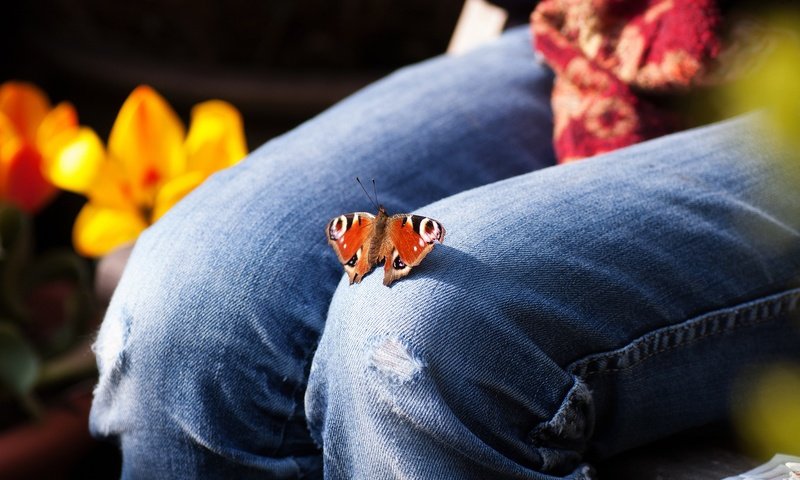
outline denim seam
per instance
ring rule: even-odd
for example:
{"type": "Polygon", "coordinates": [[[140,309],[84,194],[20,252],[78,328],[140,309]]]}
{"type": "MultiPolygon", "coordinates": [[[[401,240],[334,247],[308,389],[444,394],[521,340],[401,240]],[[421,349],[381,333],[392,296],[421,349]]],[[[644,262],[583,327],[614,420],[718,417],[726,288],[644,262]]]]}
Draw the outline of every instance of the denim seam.
{"type": "Polygon", "coordinates": [[[574,362],[567,367],[568,371],[582,378],[588,378],[594,375],[622,371],[632,368],[657,355],[683,347],[713,336],[724,335],[740,329],[759,325],[796,310],[800,301],[800,289],[792,289],[761,299],[752,301],[725,309],[712,312],[696,317],[677,325],[668,326],[646,333],[623,347],[611,351],[592,354],[574,362]],[[638,356],[649,349],[653,350],[643,356],[638,356]],[[606,368],[613,363],[613,368],[606,368]]]}
{"type": "MultiPolygon", "coordinates": [[[[306,383],[304,387],[306,393],[308,391],[308,382],[310,378],[310,369],[312,366],[313,361],[320,343],[319,337],[312,347],[304,366],[304,370],[306,383]]],[[[306,430],[314,445],[324,454],[324,449],[322,443],[317,441],[316,435],[313,430],[315,427],[311,422],[309,416],[309,412],[305,410],[306,426],[306,430]]],[[[281,433],[281,442],[285,441],[285,434],[286,424],[281,433]]],[[[297,404],[293,405],[293,412],[296,413],[297,404]]],[[[306,394],[304,392],[304,398],[306,394]]]]}
{"type": "MultiPolygon", "coordinates": [[[[305,391],[308,382],[309,368],[314,356],[319,340],[317,340],[304,355],[303,364],[303,373],[305,382],[299,383],[292,393],[292,412],[286,420],[281,428],[279,448],[283,446],[286,439],[286,429],[289,423],[297,414],[299,403],[296,399],[298,394],[301,390],[305,391]]],[[[298,471],[298,478],[307,478],[309,472],[305,471],[297,461],[294,455],[288,455],[285,457],[291,459],[298,471]]],[[[319,449],[323,449],[320,444],[319,446],[310,431],[308,422],[306,420],[306,427],[313,442],[319,449]]]]}
{"type": "MultiPolygon", "coordinates": [[[[286,430],[292,419],[297,416],[299,406],[303,401],[297,402],[298,393],[302,390],[304,393],[307,389],[310,372],[310,368],[317,350],[322,335],[322,331],[318,332],[316,340],[309,346],[307,351],[304,352],[302,365],[303,379],[292,392],[292,404],[291,413],[288,415],[281,428],[280,435],[280,440],[275,450],[276,453],[284,445],[286,438],[286,430]]],[[[311,426],[308,421],[307,412],[305,412],[306,418],[306,427],[313,444],[321,451],[323,446],[319,444],[311,430],[311,426]]],[[[303,257],[309,257],[311,253],[318,249],[318,245],[311,245],[303,253],[303,257]]],[[[293,456],[291,458],[297,466],[300,473],[300,478],[307,477],[307,473],[303,470],[293,456]]],[[[298,277],[291,284],[286,286],[286,291],[290,291],[302,280],[298,277]]]]}

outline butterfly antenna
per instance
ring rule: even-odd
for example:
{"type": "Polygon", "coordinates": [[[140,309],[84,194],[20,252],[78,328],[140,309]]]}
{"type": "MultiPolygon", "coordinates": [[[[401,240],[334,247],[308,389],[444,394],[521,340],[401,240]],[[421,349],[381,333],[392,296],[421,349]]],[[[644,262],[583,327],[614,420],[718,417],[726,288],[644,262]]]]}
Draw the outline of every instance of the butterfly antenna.
{"type": "Polygon", "coordinates": [[[372,180],[375,203],[380,206],[380,202],[378,200],[376,188],[376,183],[374,177],[372,180]]]}
{"type": "Polygon", "coordinates": [[[356,180],[361,187],[365,194],[368,198],[373,204],[376,208],[377,209],[379,208],[377,204],[369,195],[367,191],[360,180],[359,177],[356,177],[356,180]]]}

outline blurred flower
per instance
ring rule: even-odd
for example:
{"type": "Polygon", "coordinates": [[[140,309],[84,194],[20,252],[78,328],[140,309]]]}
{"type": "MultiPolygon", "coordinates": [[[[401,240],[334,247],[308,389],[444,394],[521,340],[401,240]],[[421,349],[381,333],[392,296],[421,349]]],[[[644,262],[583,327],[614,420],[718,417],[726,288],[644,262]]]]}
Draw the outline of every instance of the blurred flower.
{"type": "Polygon", "coordinates": [[[749,74],[743,76],[741,80],[733,83],[726,88],[724,101],[729,114],[765,108],[775,133],[792,148],[797,149],[800,145],[800,84],[797,80],[800,76],[800,12],[796,9],[785,9],[772,12],[763,19],[764,33],[762,41],[767,45],[753,61],[746,53],[739,60],[744,64],[755,63],[749,74]]]}
{"type": "Polygon", "coordinates": [[[83,127],[63,147],[48,166],[47,171],[52,182],[61,188],[86,195],[88,200],[76,219],[73,232],[73,243],[79,253],[89,256],[100,256],[123,244],[133,241],[149,225],[156,221],[174,204],[214,172],[237,163],[247,152],[241,116],[233,106],[223,101],[214,100],[197,104],[192,111],[188,135],[181,121],[166,101],[150,87],[140,86],[135,89],[123,104],[112,128],[106,149],[95,132],[83,127]]]}
{"type": "Polygon", "coordinates": [[[48,157],[56,152],[59,144],[72,135],[77,129],[77,116],[73,107],[67,103],[61,103],[53,109],[46,95],[34,85],[23,82],[9,81],[0,85],[0,200],[7,200],[28,213],[34,213],[44,206],[54,195],[57,190],[45,177],[43,169],[48,157]]]}
{"type": "Polygon", "coordinates": [[[800,365],[787,363],[774,365],[750,374],[739,386],[741,401],[737,402],[734,414],[735,424],[743,441],[755,456],[767,458],[777,452],[796,453],[800,452],[800,388],[800,365]]]}

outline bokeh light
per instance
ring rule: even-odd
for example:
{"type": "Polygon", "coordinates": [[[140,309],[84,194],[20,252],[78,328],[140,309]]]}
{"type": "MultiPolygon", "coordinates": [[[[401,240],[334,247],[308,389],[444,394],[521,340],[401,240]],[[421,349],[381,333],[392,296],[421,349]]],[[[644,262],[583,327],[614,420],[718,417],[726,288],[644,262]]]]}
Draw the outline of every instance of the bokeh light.
{"type": "Polygon", "coordinates": [[[762,43],[762,51],[756,57],[754,62],[752,58],[740,60],[753,64],[751,70],[740,79],[723,88],[723,100],[724,108],[729,115],[760,109],[765,111],[770,122],[771,129],[793,150],[800,148],[800,80],[800,13],[800,9],[791,8],[773,11],[761,19],[762,43]]]}
{"type": "Polygon", "coordinates": [[[800,363],[777,363],[750,373],[739,385],[738,394],[740,400],[734,408],[734,422],[744,447],[755,457],[763,459],[768,458],[777,453],[800,455],[800,363]]]}

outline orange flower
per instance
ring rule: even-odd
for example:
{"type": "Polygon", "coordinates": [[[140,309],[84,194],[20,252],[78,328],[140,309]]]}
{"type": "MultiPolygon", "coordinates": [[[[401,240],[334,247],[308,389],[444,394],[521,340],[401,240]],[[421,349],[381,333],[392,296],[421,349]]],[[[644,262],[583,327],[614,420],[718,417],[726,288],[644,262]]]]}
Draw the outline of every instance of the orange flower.
{"type": "Polygon", "coordinates": [[[59,152],[47,168],[50,179],[61,188],[86,195],[88,200],[76,219],[73,232],[73,243],[78,252],[87,256],[102,256],[118,246],[132,241],[149,225],[156,221],[174,204],[214,172],[237,163],[247,152],[241,117],[233,106],[223,101],[213,100],[198,104],[193,108],[188,136],[181,121],[166,101],[150,87],[140,86],[133,91],[121,108],[110,133],[107,150],[92,129],[81,128],[59,152]]]}
{"type": "Polygon", "coordinates": [[[72,136],[77,129],[77,115],[73,107],[67,103],[61,103],[53,109],[46,95],[34,85],[23,82],[9,81],[0,85],[0,200],[8,201],[24,211],[34,213],[44,206],[55,194],[57,190],[45,176],[43,169],[48,157],[56,152],[60,143],[72,136]]]}

